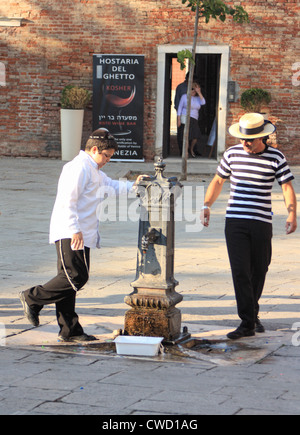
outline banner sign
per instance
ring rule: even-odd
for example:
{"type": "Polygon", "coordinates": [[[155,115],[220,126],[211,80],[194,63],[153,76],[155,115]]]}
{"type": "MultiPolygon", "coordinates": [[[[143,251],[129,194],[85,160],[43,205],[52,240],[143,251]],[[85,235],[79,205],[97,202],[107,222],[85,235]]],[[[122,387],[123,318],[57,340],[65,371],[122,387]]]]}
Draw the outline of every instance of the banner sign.
{"type": "Polygon", "coordinates": [[[93,57],[93,130],[103,127],[107,129],[115,138],[119,148],[112,160],[139,161],[144,161],[143,156],[143,135],[144,113],[144,56],[140,55],[95,54],[93,57]]]}

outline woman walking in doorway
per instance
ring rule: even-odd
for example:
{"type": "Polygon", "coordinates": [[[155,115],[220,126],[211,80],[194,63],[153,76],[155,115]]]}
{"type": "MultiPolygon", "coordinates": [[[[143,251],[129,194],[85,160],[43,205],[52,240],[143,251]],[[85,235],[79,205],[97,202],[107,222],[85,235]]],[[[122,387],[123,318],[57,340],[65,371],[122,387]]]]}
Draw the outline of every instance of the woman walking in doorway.
{"type": "MultiPolygon", "coordinates": [[[[191,104],[190,117],[189,140],[189,152],[192,157],[196,157],[194,150],[196,144],[198,140],[201,136],[201,134],[198,122],[199,117],[199,113],[201,106],[206,104],[206,101],[201,92],[200,84],[194,82],[192,86],[192,93],[191,104]]],[[[187,108],[187,94],[184,94],[181,98],[179,104],[177,114],[177,121],[178,131],[180,130],[183,136],[184,126],[186,122],[187,108]]],[[[180,153],[182,156],[182,149],[180,149],[180,153]]]]}

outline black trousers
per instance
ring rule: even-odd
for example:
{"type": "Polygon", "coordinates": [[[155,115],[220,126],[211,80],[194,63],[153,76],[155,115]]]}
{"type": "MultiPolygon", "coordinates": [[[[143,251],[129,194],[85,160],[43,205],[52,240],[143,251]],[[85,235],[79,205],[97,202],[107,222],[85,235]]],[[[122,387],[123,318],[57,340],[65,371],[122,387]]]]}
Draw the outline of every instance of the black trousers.
{"type": "Polygon", "coordinates": [[[183,146],[183,140],[185,124],[181,124],[181,126],[177,128],[177,142],[179,150],[180,157],[182,156],[183,146]]]}
{"type": "Polygon", "coordinates": [[[32,310],[38,314],[42,309],[44,305],[52,304],[56,303],[56,314],[59,327],[59,335],[66,338],[83,334],[83,330],[79,322],[78,316],[75,312],[75,308],[76,292],[88,281],[89,273],[90,249],[85,247],[85,250],[73,251],[71,248],[71,239],[64,239],[56,242],[57,258],[57,276],[44,285],[39,285],[26,290],[24,293],[26,301],[32,310]]]}
{"type": "Polygon", "coordinates": [[[238,314],[242,321],[241,326],[252,329],[255,327],[255,321],[259,312],[259,300],[262,294],[268,269],[271,262],[272,252],[272,224],[266,223],[260,221],[244,219],[231,219],[226,219],[225,233],[235,292],[238,310],[238,314]]]}

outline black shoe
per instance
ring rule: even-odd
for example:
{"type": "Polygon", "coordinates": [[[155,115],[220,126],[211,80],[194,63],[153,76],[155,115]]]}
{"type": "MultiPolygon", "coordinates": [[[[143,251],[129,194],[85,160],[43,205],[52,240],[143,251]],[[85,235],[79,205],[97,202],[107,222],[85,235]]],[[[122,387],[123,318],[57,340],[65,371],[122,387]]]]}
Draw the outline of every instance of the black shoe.
{"type": "Polygon", "coordinates": [[[30,308],[25,299],[25,297],[24,292],[20,292],[19,295],[19,297],[23,307],[25,316],[30,323],[34,326],[36,327],[39,326],[39,316],[30,308]]]}
{"type": "Polygon", "coordinates": [[[79,336],[74,336],[68,337],[58,336],[58,341],[61,342],[83,342],[96,341],[97,339],[97,338],[91,335],[88,335],[84,333],[85,334],[83,334],[79,336]]]}
{"type": "Polygon", "coordinates": [[[255,331],[252,329],[245,328],[240,326],[236,330],[231,332],[227,334],[227,337],[232,340],[236,340],[245,337],[255,336],[255,331]]]}
{"type": "Polygon", "coordinates": [[[265,332],[265,328],[264,327],[261,323],[259,318],[257,318],[255,322],[255,331],[258,333],[263,333],[265,332]]]}

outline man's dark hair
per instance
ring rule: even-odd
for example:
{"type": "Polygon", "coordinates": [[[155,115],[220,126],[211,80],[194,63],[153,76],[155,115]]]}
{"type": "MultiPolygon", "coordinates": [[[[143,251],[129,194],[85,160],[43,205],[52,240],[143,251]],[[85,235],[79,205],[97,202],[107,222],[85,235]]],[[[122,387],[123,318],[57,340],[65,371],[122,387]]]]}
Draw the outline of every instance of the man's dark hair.
{"type": "Polygon", "coordinates": [[[89,136],[89,138],[86,143],[85,150],[89,151],[95,146],[98,148],[99,152],[100,152],[107,149],[114,149],[116,152],[118,149],[118,145],[115,140],[115,138],[111,135],[107,129],[101,128],[96,130],[89,136]]]}

